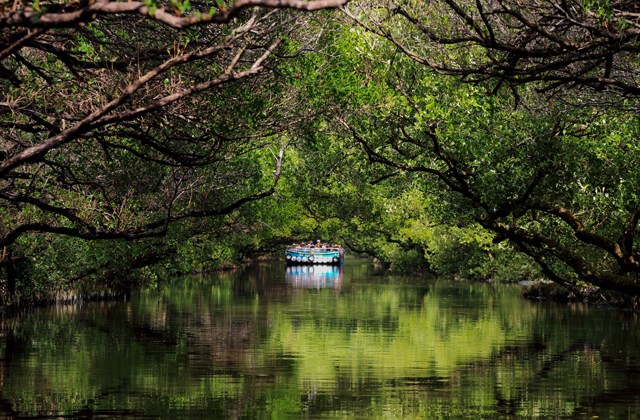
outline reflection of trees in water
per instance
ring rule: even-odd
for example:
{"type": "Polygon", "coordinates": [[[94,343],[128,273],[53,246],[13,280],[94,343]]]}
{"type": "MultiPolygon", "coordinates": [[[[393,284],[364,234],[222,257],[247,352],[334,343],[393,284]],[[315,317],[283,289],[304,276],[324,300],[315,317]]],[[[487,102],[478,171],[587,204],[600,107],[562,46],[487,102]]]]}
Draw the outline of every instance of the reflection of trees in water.
{"type": "Polygon", "coordinates": [[[169,289],[160,293],[142,295],[139,301],[35,312],[5,326],[0,337],[0,354],[4,354],[0,375],[7,380],[0,403],[1,413],[14,417],[42,404],[42,387],[56,390],[55,405],[68,410],[69,418],[81,417],[78,400],[103,415],[91,401],[100,395],[100,400],[124,409],[115,414],[168,411],[174,399],[182,404],[201,404],[203,412],[252,417],[281,403],[313,415],[339,411],[383,417],[395,409],[408,415],[427,417],[456,412],[463,416],[479,414],[515,417],[533,413],[543,417],[555,409],[563,416],[584,412],[622,416],[625,409],[640,411],[633,401],[640,401],[637,319],[615,312],[593,315],[588,308],[519,301],[513,293],[487,292],[487,286],[435,282],[428,288],[358,284],[338,292],[328,287],[318,290],[291,286],[294,279],[314,279],[307,274],[283,271],[278,276],[251,269],[234,282],[224,275],[217,281],[196,281],[197,287],[169,289]],[[155,389],[157,401],[150,400],[140,389],[155,389]],[[10,386],[22,386],[19,400],[10,386]],[[73,367],[61,375],[59,366],[73,367]],[[75,402],[64,399],[75,392],[75,402]]]}
{"type": "Polygon", "coordinates": [[[577,342],[559,353],[552,353],[539,336],[515,346],[506,347],[492,357],[455,368],[448,376],[433,375],[417,377],[406,376],[382,380],[374,375],[368,376],[357,382],[353,383],[353,371],[335,366],[336,376],[334,388],[330,394],[317,389],[318,382],[305,382],[304,387],[316,386],[314,395],[305,402],[309,414],[321,414],[327,411],[364,412],[377,416],[400,412],[406,417],[419,416],[424,418],[459,417],[468,418],[483,415],[498,418],[592,418],[595,414],[602,418],[634,418],[640,410],[640,385],[638,368],[628,370],[628,364],[621,362],[607,362],[595,345],[577,342]],[[589,371],[602,377],[596,378],[590,377],[589,371]]]}
{"type": "MultiPolygon", "coordinates": [[[[496,413],[502,416],[522,416],[528,413],[535,413],[539,416],[548,416],[554,411],[560,415],[580,416],[580,414],[597,413],[604,415],[614,413],[622,414],[627,409],[621,405],[633,400],[640,401],[640,382],[631,378],[640,376],[627,370],[624,363],[608,361],[602,355],[598,344],[577,341],[566,349],[556,352],[548,349],[542,336],[535,336],[529,341],[519,345],[506,347],[488,360],[472,364],[460,370],[458,374],[461,379],[460,388],[468,388],[477,383],[492,384],[487,389],[489,397],[494,401],[496,413]]],[[[636,404],[636,413],[640,405],[636,404]]]]}
{"type": "Polygon", "coordinates": [[[563,305],[532,304],[530,308],[540,309],[530,321],[531,331],[509,344],[498,348],[491,356],[466,363],[455,369],[447,377],[421,378],[406,378],[414,391],[436,401],[446,400],[453,406],[474,407],[479,400],[487,411],[501,418],[565,416],[581,418],[585,415],[616,418],[633,418],[640,410],[640,368],[637,363],[638,336],[635,332],[626,336],[611,330],[610,325],[617,325],[627,332],[630,326],[637,325],[637,316],[614,312],[574,318],[570,312],[581,312],[585,315],[594,308],[583,306],[571,309],[563,305]]]}

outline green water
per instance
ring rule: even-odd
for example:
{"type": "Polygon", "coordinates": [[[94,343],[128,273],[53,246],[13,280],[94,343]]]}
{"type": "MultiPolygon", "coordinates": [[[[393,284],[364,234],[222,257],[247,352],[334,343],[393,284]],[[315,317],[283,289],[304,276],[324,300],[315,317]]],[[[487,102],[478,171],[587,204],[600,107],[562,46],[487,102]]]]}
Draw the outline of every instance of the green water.
{"type": "Polygon", "coordinates": [[[522,300],[518,286],[466,283],[388,275],[371,264],[348,261],[343,268],[287,269],[283,263],[264,263],[238,271],[170,280],[162,290],[140,293],[125,301],[37,309],[2,321],[0,333],[0,415],[5,418],[127,419],[252,418],[518,418],[625,419],[640,418],[640,340],[637,315],[582,306],[522,300]]]}

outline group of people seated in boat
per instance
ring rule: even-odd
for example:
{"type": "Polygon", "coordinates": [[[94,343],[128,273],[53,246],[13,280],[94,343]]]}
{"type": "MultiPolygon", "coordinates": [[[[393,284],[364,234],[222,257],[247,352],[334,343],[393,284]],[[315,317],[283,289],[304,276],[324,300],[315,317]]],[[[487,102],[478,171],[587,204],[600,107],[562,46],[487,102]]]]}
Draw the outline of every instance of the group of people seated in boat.
{"type": "Polygon", "coordinates": [[[316,249],[321,248],[338,248],[342,254],[342,247],[341,245],[331,244],[324,244],[319,240],[314,244],[312,240],[310,240],[308,244],[300,243],[302,244],[293,244],[292,247],[308,248],[312,248],[316,249]]]}

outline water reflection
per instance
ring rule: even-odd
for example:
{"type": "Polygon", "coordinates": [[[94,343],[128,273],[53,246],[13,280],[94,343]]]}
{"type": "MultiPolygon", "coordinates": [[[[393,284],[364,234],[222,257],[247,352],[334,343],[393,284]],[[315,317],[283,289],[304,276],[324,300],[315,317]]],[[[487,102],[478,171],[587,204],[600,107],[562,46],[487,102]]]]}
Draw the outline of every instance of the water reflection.
{"type": "Polygon", "coordinates": [[[571,419],[602,418],[631,419],[640,416],[640,330],[637,315],[573,305],[559,305],[521,300],[516,287],[458,282],[430,281],[383,275],[368,264],[355,264],[317,270],[290,270],[277,263],[266,263],[232,273],[177,279],[162,291],[141,293],[130,301],[59,307],[28,312],[0,324],[0,418],[150,418],[159,419],[194,418],[558,418],[571,419]]]}
{"type": "Polygon", "coordinates": [[[313,288],[317,289],[322,288],[334,288],[339,289],[342,285],[344,275],[342,266],[328,265],[291,265],[286,267],[285,278],[288,285],[297,288],[313,288]]]}

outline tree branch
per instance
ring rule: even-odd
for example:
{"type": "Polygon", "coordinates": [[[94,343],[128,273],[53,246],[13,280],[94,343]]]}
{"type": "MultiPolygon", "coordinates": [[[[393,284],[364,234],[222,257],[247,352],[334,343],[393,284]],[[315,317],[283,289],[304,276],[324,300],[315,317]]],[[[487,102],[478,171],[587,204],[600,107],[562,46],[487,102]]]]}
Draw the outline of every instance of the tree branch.
{"type": "MultiPolygon", "coordinates": [[[[150,10],[144,3],[135,1],[123,2],[104,0],[99,0],[84,6],[80,6],[81,3],[73,3],[64,7],[58,12],[44,12],[34,11],[28,8],[16,11],[12,10],[4,12],[0,19],[0,27],[54,28],[59,27],[75,27],[81,22],[93,21],[98,15],[119,14],[137,14],[145,16],[177,29],[183,29],[191,26],[212,23],[218,24],[227,23],[236,17],[242,10],[252,7],[279,8],[295,9],[305,11],[340,8],[347,4],[350,0],[318,0],[314,1],[290,0],[237,0],[226,8],[211,15],[207,14],[181,17],[172,14],[163,9],[150,10]]],[[[40,4],[41,9],[48,5],[40,4]]]]}

